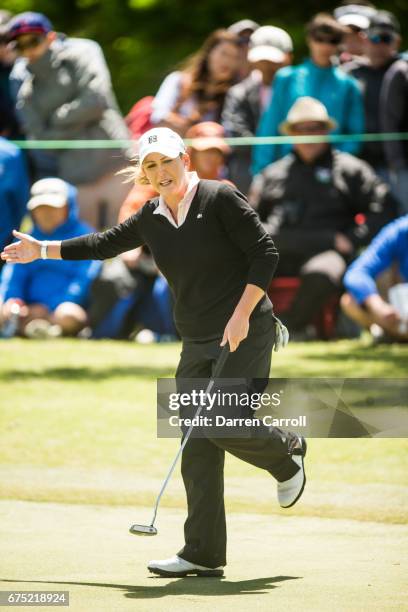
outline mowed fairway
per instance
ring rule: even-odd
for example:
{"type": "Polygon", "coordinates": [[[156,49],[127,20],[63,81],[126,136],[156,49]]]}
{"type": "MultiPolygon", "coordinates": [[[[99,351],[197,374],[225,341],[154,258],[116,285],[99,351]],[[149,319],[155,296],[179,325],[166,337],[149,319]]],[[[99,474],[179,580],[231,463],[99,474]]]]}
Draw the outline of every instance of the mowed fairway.
{"type": "MultiPolygon", "coordinates": [[[[40,342],[16,340],[1,343],[0,366],[0,562],[1,590],[70,590],[71,610],[248,610],[286,610],[293,607],[303,610],[407,610],[408,540],[408,442],[403,439],[310,440],[307,461],[308,484],[301,502],[289,511],[279,510],[273,478],[229,456],[226,463],[226,498],[229,533],[229,560],[225,579],[200,579],[172,580],[150,577],[145,568],[147,560],[174,555],[182,544],[185,499],[178,468],[162,501],[157,524],[160,534],[155,538],[137,538],[126,533],[131,522],[148,522],[157,492],[178,447],[179,440],[156,439],[156,377],[172,377],[181,347],[177,344],[142,347],[130,343],[73,341],[40,342]]],[[[295,377],[407,377],[408,347],[370,347],[362,341],[344,341],[336,343],[294,344],[274,357],[272,375],[295,377]]]]}

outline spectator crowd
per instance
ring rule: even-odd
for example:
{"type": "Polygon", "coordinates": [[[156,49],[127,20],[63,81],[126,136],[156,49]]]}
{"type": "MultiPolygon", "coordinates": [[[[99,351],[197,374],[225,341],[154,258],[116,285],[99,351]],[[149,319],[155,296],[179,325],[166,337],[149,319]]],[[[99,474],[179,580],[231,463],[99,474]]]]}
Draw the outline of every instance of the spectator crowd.
{"type": "MultiPolygon", "coordinates": [[[[273,24],[260,25],[248,18],[210,33],[199,49],[166,76],[155,94],[136,101],[125,118],[119,110],[104,53],[96,41],[58,34],[45,14],[31,12],[14,15],[0,10],[0,250],[13,239],[11,230],[31,227],[33,237],[49,240],[69,238],[123,222],[156,194],[150,185],[130,185],[120,172],[136,151],[131,142],[153,126],[168,126],[186,139],[192,168],[200,178],[228,182],[244,193],[277,246],[281,258],[269,292],[276,311],[296,340],[358,335],[362,328],[370,330],[376,341],[408,341],[408,54],[401,49],[401,26],[393,14],[362,0],[353,5],[345,2],[330,13],[318,13],[304,26],[308,56],[296,65],[291,34],[273,24]],[[13,141],[44,141],[38,148],[20,149],[13,141]],[[113,146],[93,147],[74,141],[111,140],[113,146]]],[[[19,335],[38,338],[66,335],[99,338],[136,338],[140,343],[178,338],[172,317],[172,294],[148,250],[142,247],[107,262],[65,262],[64,266],[45,259],[26,265],[0,263],[0,332],[3,338],[19,335]]]]}

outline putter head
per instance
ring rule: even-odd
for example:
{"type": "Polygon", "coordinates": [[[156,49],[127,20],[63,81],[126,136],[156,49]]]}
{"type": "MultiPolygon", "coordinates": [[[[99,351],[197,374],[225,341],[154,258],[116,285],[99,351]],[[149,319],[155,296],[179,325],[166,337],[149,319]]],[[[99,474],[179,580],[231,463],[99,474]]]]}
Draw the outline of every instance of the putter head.
{"type": "Polygon", "coordinates": [[[142,536],[153,536],[158,534],[157,529],[152,525],[148,526],[144,525],[135,524],[130,527],[129,532],[132,534],[142,536]]]}

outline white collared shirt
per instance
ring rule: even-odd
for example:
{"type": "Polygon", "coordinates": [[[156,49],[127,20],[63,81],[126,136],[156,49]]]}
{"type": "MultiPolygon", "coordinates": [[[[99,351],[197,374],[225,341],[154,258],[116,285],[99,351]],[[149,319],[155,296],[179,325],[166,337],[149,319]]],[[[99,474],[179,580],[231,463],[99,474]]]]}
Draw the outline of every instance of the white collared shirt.
{"type": "Polygon", "coordinates": [[[166,217],[171,224],[175,227],[180,227],[184,222],[186,218],[193,199],[197,190],[198,184],[200,180],[196,172],[188,172],[189,180],[186,192],[182,200],[179,202],[177,212],[177,223],[174,219],[170,210],[161,195],[159,197],[159,204],[153,214],[160,214],[166,217]]]}

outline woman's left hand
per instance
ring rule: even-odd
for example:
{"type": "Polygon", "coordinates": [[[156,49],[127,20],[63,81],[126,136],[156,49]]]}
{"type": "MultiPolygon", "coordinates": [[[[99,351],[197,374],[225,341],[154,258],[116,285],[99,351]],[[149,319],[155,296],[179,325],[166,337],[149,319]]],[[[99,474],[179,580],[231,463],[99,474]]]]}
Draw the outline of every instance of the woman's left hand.
{"type": "Polygon", "coordinates": [[[241,341],[247,337],[249,329],[249,317],[242,313],[236,311],[229,320],[225,328],[221,344],[223,347],[228,341],[230,349],[230,352],[234,352],[238,347],[241,341]]]}

